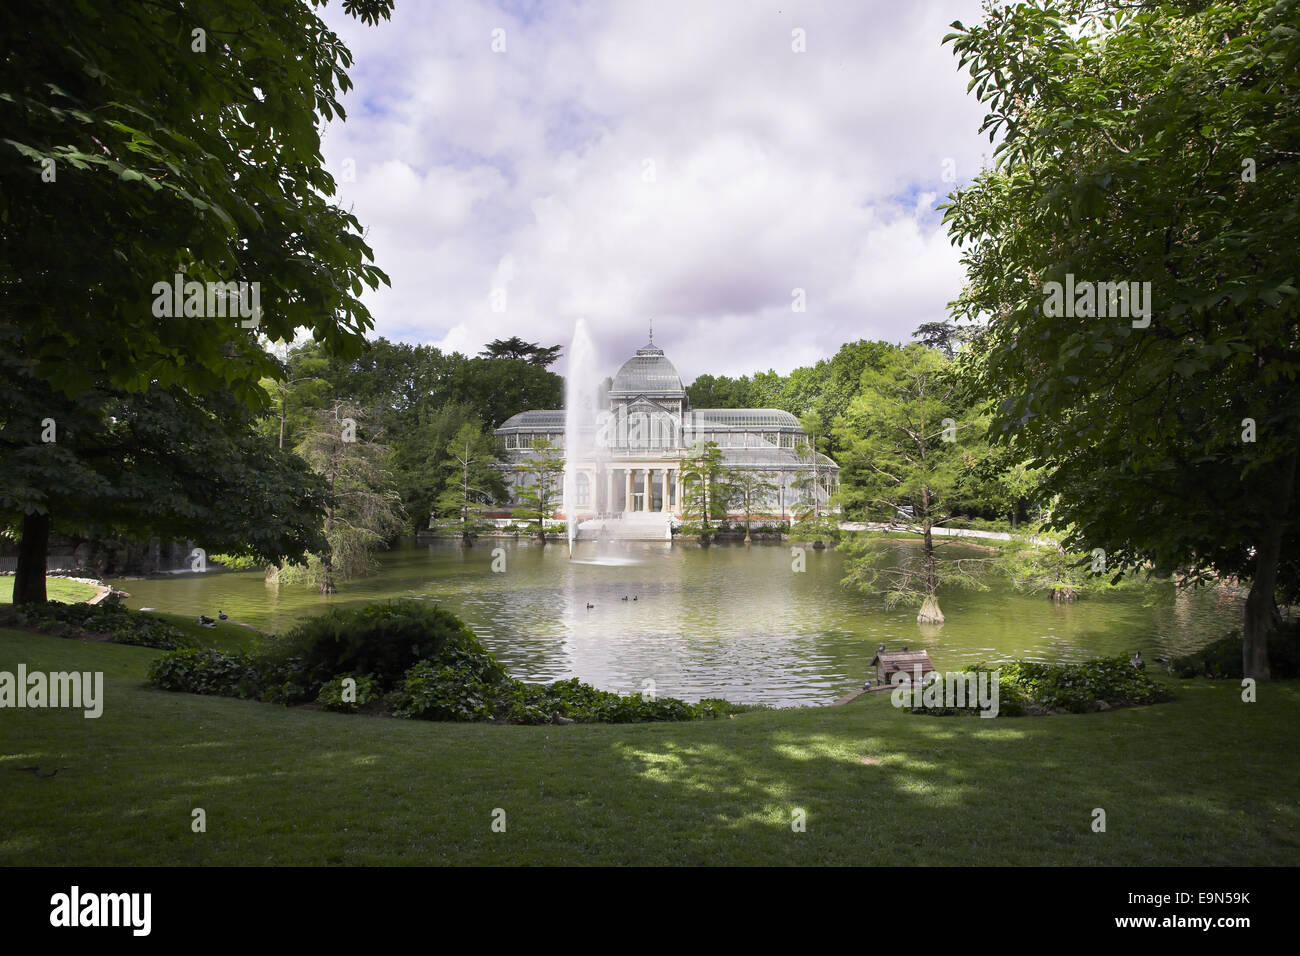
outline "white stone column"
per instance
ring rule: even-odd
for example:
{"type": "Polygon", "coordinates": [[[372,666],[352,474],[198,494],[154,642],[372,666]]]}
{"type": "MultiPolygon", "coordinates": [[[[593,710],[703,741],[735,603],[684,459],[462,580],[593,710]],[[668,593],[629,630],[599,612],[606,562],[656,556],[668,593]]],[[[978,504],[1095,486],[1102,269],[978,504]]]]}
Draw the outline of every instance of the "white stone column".
{"type": "Polygon", "coordinates": [[[670,510],[669,505],[669,470],[665,467],[662,471],[662,498],[660,511],[667,514],[670,510]]]}
{"type": "Polygon", "coordinates": [[[624,468],[624,506],[623,511],[630,514],[633,510],[633,505],[634,501],[632,483],[632,470],[629,468],[624,468]]]}
{"type": "Polygon", "coordinates": [[[682,474],[680,468],[674,470],[675,476],[675,497],[674,501],[676,514],[684,514],[683,504],[682,503],[683,487],[682,474]]]}
{"type": "Polygon", "coordinates": [[[643,471],[643,478],[644,496],[642,506],[642,511],[647,512],[651,511],[653,493],[652,486],[652,470],[646,467],[643,471]]]}
{"type": "Polygon", "coordinates": [[[605,493],[605,499],[602,507],[599,509],[601,513],[609,513],[613,511],[612,503],[613,501],[613,473],[612,469],[606,468],[605,473],[605,493]]]}

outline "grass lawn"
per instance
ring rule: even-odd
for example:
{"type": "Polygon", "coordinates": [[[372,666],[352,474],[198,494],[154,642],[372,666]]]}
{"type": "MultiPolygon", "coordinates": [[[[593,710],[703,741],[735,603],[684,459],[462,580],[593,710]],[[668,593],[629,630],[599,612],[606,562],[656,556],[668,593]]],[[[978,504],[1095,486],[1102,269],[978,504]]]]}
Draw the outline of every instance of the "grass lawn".
{"type": "Polygon", "coordinates": [[[150,690],[143,679],[154,650],[0,630],[0,670],[104,670],[105,713],[96,721],[70,710],[0,710],[0,865],[585,863],[608,864],[1295,864],[1300,857],[1300,755],[1293,733],[1300,720],[1300,683],[1264,685],[1258,703],[1243,704],[1232,682],[1176,681],[1174,703],[1087,715],[993,720],[915,716],[892,708],[886,695],[867,695],[844,707],[750,713],[717,723],[511,727],[441,724],[352,716],[150,690]],[[206,810],[207,833],[191,833],[191,810],[206,810]],[[1105,834],[1089,829],[1097,806],[1108,813],[1105,834]],[[492,832],[493,808],[506,810],[507,832],[492,832]],[[794,808],[806,810],[807,832],[791,831],[794,808]]]}
{"type": "MultiPolygon", "coordinates": [[[[77,603],[85,601],[95,596],[99,589],[91,585],[58,577],[48,577],[46,581],[47,599],[67,603],[77,603]]],[[[0,576],[0,604],[11,604],[14,579],[12,575],[0,576]]]]}

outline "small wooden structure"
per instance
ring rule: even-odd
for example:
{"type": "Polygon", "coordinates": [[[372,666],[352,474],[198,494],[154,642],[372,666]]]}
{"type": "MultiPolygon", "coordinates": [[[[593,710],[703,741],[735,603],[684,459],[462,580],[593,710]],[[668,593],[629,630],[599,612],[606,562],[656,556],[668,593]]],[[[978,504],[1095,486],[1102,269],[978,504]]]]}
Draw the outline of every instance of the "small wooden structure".
{"type": "Polygon", "coordinates": [[[904,674],[908,683],[917,678],[924,680],[927,675],[936,671],[925,650],[910,651],[905,648],[896,652],[887,652],[882,643],[871,663],[876,669],[877,688],[893,686],[895,672],[904,674]]]}

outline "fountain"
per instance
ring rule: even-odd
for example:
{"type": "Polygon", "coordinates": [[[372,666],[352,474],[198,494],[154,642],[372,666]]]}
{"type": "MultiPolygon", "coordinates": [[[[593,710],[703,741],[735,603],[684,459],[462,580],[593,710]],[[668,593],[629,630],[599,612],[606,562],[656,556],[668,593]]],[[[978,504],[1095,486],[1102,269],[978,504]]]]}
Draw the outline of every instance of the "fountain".
{"type": "MultiPolygon", "coordinates": [[[[578,532],[576,463],[594,453],[596,419],[598,412],[596,400],[597,370],[595,350],[584,319],[580,318],[576,321],[568,358],[568,366],[565,382],[565,436],[564,455],[565,465],[562,495],[570,559],[578,532]]],[[[595,489],[590,488],[589,493],[594,495],[595,489]]]]}

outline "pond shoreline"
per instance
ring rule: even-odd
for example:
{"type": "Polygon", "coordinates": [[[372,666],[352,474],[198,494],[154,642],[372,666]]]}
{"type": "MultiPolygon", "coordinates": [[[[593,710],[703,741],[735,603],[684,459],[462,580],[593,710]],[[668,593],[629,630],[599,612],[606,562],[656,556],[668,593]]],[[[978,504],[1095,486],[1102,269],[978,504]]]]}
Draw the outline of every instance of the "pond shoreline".
{"type": "MultiPolygon", "coordinates": [[[[941,671],[1017,658],[1054,664],[1143,651],[1144,657],[1178,656],[1205,645],[1240,623],[1240,599],[1217,590],[1178,594],[1170,584],[1141,585],[1059,606],[1037,595],[1018,594],[996,580],[988,591],[944,591],[945,626],[921,628],[912,611],[842,587],[844,555],[830,548],[793,556],[788,541],[720,542],[711,547],[674,547],[667,542],[578,543],[571,561],[566,546],[495,537],[470,548],[448,539],[408,540],[379,556],[379,574],[340,583],[339,593],[326,596],[304,586],[267,583],[262,572],[222,570],[105,581],[132,593],[126,604],[194,618],[224,612],[260,631],[276,633],[326,609],[405,598],[436,601],[466,622],[515,678],[535,684],[576,677],[603,690],[632,694],[652,679],[658,694],[692,701],[707,697],[782,707],[826,704],[863,685],[876,645],[925,647],[941,671]]],[[[916,541],[882,537],[883,552],[915,553],[916,541]]],[[[964,538],[948,545],[980,553],[987,544],[964,538]]]]}

